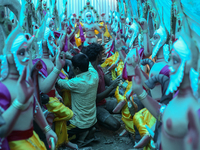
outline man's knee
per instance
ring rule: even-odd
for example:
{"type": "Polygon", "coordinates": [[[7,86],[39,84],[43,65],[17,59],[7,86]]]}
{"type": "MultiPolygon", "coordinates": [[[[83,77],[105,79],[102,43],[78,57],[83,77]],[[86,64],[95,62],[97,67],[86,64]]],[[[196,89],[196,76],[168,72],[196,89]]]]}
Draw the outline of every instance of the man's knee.
{"type": "Polygon", "coordinates": [[[116,119],[113,117],[111,116],[107,118],[105,122],[109,127],[110,125],[110,129],[114,131],[117,131],[121,126],[120,122],[116,119]]]}

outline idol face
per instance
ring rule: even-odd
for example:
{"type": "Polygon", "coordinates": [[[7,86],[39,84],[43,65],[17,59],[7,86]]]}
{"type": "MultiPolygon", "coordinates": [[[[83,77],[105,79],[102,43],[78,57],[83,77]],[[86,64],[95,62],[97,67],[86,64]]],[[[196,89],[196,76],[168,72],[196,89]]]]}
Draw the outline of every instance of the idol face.
{"type": "Polygon", "coordinates": [[[92,14],[91,13],[87,13],[86,16],[86,22],[89,24],[91,24],[92,20],[92,14]]]}
{"type": "Polygon", "coordinates": [[[170,75],[175,75],[177,72],[182,62],[181,59],[177,53],[178,52],[176,52],[173,50],[172,50],[170,62],[169,63],[170,75]]]}
{"type": "Polygon", "coordinates": [[[54,21],[52,19],[49,24],[49,27],[51,31],[54,31],[55,25],[54,21]]]}
{"type": "Polygon", "coordinates": [[[73,18],[71,20],[74,25],[76,21],[76,20],[73,16],[73,18]]]}
{"type": "Polygon", "coordinates": [[[86,19],[91,20],[91,14],[89,14],[85,16],[88,18],[86,19]]]}
{"type": "Polygon", "coordinates": [[[134,31],[131,27],[128,31],[128,38],[131,39],[134,33],[134,31]]]}
{"type": "Polygon", "coordinates": [[[20,64],[24,66],[27,66],[29,61],[29,54],[28,47],[26,42],[22,43],[22,44],[19,48],[16,53],[17,54],[17,58],[20,64]]]}
{"type": "Polygon", "coordinates": [[[150,40],[152,48],[154,48],[157,44],[160,39],[160,38],[159,34],[155,33],[157,34],[154,34],[152,38],[150,40]]]}
{"type": "Polygon", "coordinates": [[[66,15],[61,23],[66,29],[67,26],[67,18],[66,15]]]}

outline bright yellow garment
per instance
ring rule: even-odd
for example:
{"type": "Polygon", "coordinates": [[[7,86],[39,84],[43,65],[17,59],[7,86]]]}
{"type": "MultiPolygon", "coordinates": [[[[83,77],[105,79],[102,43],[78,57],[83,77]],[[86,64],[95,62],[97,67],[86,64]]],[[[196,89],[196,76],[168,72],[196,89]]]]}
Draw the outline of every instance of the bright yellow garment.
{"type": "Polygon", "coordinates": [[[54,113],[55,117],[54,119],[55,125],[55,133],[57,134],[58,140],[56,146],[57,147],[58,147],[63,144],[69,142],[68,138],[67,129],[66,121],[70,120],[73,116],[73,114],[72,110],[71,110],[63,104],[55,97],[51,97],[48,99],[50,99],[48,104],[46,106],[49,112],[50,112],[54,113]]]}
{"type": "Polygon", "coordinates": [[[145,126],[146,125],[150,127],[150,128],[155,124],[156,120],[149,111],[145,108],[141,110],[135,114],[133,119],[134,123],[138,130],[141,136],[142,137],[147,134],[148,134],[148,132],[145,126]]]}
{"type": "Polygon", "coordinates": [[[123,61],[122,60],[118,63],[117,70],[117,76],[120,76],[121,75],[123,71],[124,65],[123,61]]]}
{"type": "Polygon", "coordinates": [[[111,66],[113,64],[118,60],[119,54],[118,52],[114,52],[116,53],[114,54],[110,57],[105,60],[105,62],[100,66],[103,68],[109,66],[111,66]]]}
{"type": "MultiPolygon", "coordinates": [[[[70,90],[63,89],[62,92],[62,96],[64,105],[71,108],[71,94],[70,90]]],[[[66,75],[64,71],[63,70],[62,68],[61,72],[65,75],[66,75]]],[[[68,80],[68,77],[64,78],[67,80],[68,80]]]]}
{"type": "MultiPolygon", "coordinates": [[[[132,117],[131,115],[128,108],[127,103],[122,109],[121,114],[122,112],[122,120],[125,124],[125,127],[129,132],[134,134],[135,132],[133,119],[133,115],[132,117]]],[[[119,94],[119,88],[118,86],[115,92],[115,96],[118,102],[122,101],[120,100],[126,100],[127,102],[126,97],[126,93],[130,90],[132,86],[132,82],[128,82],[127,80],[128,84],[128,85],[125,92],[123,96],[119,94]]]]}
{"type": "Polygon", "coordinates": [[[9,146],[11,150],[46,150],[45,144],[41,141],[39,137],[35,132],[34,130],[33,132],[33,136],[26,140],[21,140],[9,142],[9,146]]]}
{"type": "Polygon", "coordinates": [[[107,25],[105,27],[105,31],[104,36],[110,38],[108,37],[112,38],[108,30],[107,25]]]}
{"type": "MultiPolygon", "coordinates": [[[[78,47],[82,45],[82,42],[80,38],[80,28],[79,30],[75,36],[75,42],[77,46],[78,47]]],[[[83,25],[80,21],[80,23],[83,28],[83,25]]],[[[77,25],[78,24],[75,24],[75,28],[77,25]]]]}
{"type": "Polygon", "coordinates": [[[77,47],[81,46],[82,44],[82,42],[80,38],[76,38],[76,37],[75,35],[75,40],[77,47]]]}
{"type": "MultiPolygon", "coordinates": [[[[142,137],[147,134],[149,134],[149,132],[147,130],[145,126],[146,125],[151,128],[154,124],[155,124],[156,120],[149,111],[145,108],[141,110],[134,115],[133,120],[133,121],[139,132],[141,136],[142,137]]],[[[149,144],[142,150],[150,150],[150,144],[149,144]]]]}

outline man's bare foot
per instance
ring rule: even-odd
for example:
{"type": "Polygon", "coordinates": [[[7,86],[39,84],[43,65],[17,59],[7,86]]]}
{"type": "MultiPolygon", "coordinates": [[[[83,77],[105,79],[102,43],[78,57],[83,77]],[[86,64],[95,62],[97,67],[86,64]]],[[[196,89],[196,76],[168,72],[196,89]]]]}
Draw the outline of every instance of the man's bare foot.
{"type": "Polygon", "coordinates": [[[114,109],[113,112],[114,113],[119,113],[124,106],[125,106],[126,102],[125,100],[121,100],[114,109]]]}
{"type": "Polygon", "coordinates": [[[73,149],[74,150],[78,150],[79,149],[77,144],[76,144],[69,142],[65,145],[68,147],[73,149]]]}
{"type": "Polygon", "coordinates": [[[144,135],[146,136],[143,136],[141,140],[133,147],[135,148],[142,148],[146,146],[150,141],[151,137],[148,135],[144,135]]]}

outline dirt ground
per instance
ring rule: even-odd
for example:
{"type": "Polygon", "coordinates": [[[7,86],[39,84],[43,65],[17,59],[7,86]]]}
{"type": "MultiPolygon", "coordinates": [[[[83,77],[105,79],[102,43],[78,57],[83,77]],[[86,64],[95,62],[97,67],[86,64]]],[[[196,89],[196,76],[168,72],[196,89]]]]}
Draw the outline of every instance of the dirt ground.
{"type": "MultiPolygon", "coordinates": [[[[116,119],[120,121],[121,125],[121,128],[117,131],[115,132],[108,130],[105,128],[101,126],[99,126],[99,131],[98,129],[96,133],[95,131],[95,136],[99,137],[101,139],[97,142],[93,142],[85,147],[79,149],[82,150],[137,150],[133,148],[134,144],[134,141],[130,134],[127,134],[122,137],[119,136],[119,135],[124,128],[124,124],[122,120],[121,119],[121,114],[113,114],[113,115],[116,119]]],[[[72,150],[68,148],[64,150],[72,150]]]]}

